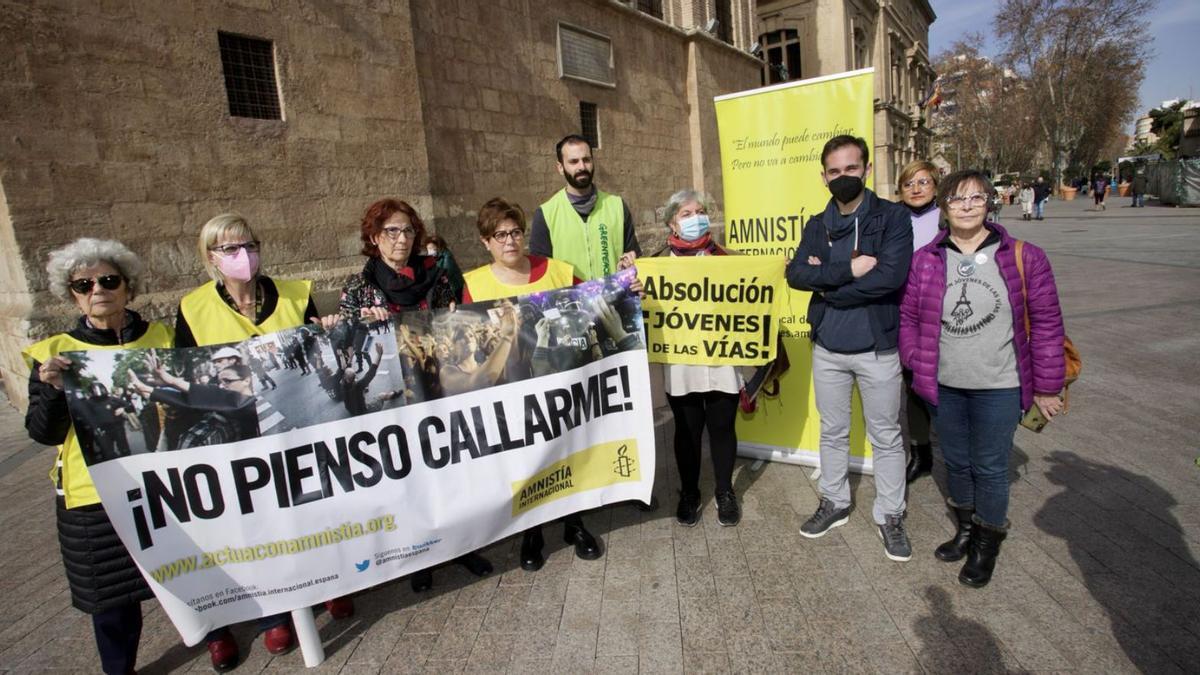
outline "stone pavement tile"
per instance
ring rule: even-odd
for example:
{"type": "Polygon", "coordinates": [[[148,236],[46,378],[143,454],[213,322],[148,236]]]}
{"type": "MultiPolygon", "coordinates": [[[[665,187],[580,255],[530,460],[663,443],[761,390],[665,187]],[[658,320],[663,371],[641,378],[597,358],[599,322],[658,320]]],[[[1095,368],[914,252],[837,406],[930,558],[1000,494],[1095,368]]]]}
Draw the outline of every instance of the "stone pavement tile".
{"type": "Polygon", "coordinates": [[[989,611],[983,621],[987,627],[999,638],[1024,669],[1036,671],[1061,670],[1069,669],[1072,665],[1053,645],[1046,637],[1044,630],[1029,620],[1027,616],[1013,608],[1004,608],[989,611]]]}
{"type": "Polygon", "coordinates": [[[668,576],[643,576],[639,601],[639,618],[641,622],[679,621],[679,595],[676,584],[676,580],[672,569],[672,574],[668,576]]]}
{"type": "Polygon", "coordinates": [[[726,642],[731,669],[735,672],[779,672],[781,668],[776,655],[772,649],[769,634],[775,628],[770,626],[754,631],[731,632],[727,637],[726,642]]]}
{"type": "Polygon", "coordinates": [[[58,621],[75,619],[76,610],[63,608],[53,612],[47,611],[46,615],[26,615],[27,622],[14,624],[4,631],[7,646],[0,652],[0,670],[14,668],[34,654],[47,642],[59,636],[60,632],[58,621]]]}
{"type": "Polygon", "coordinates": [[[636,675],[639,671],[639,659],[635,656],[607,656],[603,657],[596,657],[593,672],[599,675],[636,675]]]}
{"type": "Polygon", "coordinates": [[[724,652],[702,652],[688,651],[685,647],[684,656],[684,672],[691,674],[727,674],[732,672],[728,654],[724,652]]]}
{"type": "Polygon", "coordinates": [[[421,633],[406,634],[396,642],[395,647],[383,665],[382,672],[391,673],[414,673],[421,672],[438,638],[437,634],[421,633]]]}
{"type": "Polygon", "coordinates": [[[571,578],[569,583],[560,626],[560,631],[594,629],[598,626],[604,595],[604,587],[603,580],[571,578]]]}
{"type": "Polygon", "coordinates": [[[86,671],[95,668],[99,662],[94,639],[62,637],[51,639],[43,644],[38,650],[20,663],[20,668],[34,670],[51,670],[86,671]]]}
{"type": "Polygon", "coordinates": [[[607,562],[603,557],[597,560],[590,561],[579,558],[575,555],[572,559],[569,571],[569,575],[572,580],[579,579],[588,579],[603,580],[607,562]]]}
{"type": "Polygon", "coordinates": [[[640,574],[644,576],[655,576],[674,575],[675,571],[674,550],[674,541],[668,538],[642,540],[639,547],[640,574]]]}
{"type": "Polygon", "coordinates": [[[638,601],[610,601],[606,595],[601,610],[596,656],[638,656],[638,601]]]}
{"type": "MultiPolygon", "coordinates": [[[[672,528],[672,537],[674,544],[674,553],[675,557],[686,556],[708,556],[708,540],[704,528],[699,526],[689,527],[675,523],[672,528]]],[[[672,511],[672,521],[674,516],[672,511]]]]}
{"type": "Polygon", "coordinates": [[[762,612],[764,625],[768,638],[770,648],[774,651],[800,651],[813,642],[806,611],[795,603],[788,600],[776,599],[759,600],[762,612]]]}
{"type": "Polygon", "coordinates": [[[507,673],[514,675],[527,675],[531,673],[545,673],[552,672],[553,659],[550,657],[523,657],[521,658],[514,658],[507,669],[507,673]]]}
{"type": "Polygon", "coordinates": [[[465,671],[473,673],[488,673],[503,672],[509,665],[514,642],[518,638],[512,634],[480,633],[476,639],[469,654],[465,671]]]}
{"type": "MultiPolygon", "coordinates": [[[[779,666],[779,672],[792,673],[861,673],[862,669],[851,669],[840,655],[836,654],[823,653],[816,649],[811,648],[806,650],[795,652],[778,652],[774,655],[775,661],[779,666]]],[[[931,669],[930,673],[947,672],[956,672],[952,670],[937,671],[931,669]]]]}
{"type": "Polygon", "coordinates": [[[716,540],[709,539],[709,556],[713,574],[715,576],[746,575],[750,571],[740,544],[736,539],[716,540]]]}
{"type": "Polygon", "coordinates": [[[498,593],[499,576],[490,576],[485,578],[475,579],[459,589],[454,604],[454,608],[467,607],[488,607],[498,593]]]}
{"type": "Polygon", "coordinates": [[[529,602],[539,604],[560,604],[565,600],[568,584],[570,580],[571,569],[570,565],[552,565],[548,564],[532,575],[534,579],[530,593],[529,602]]]}
{"type": "Polygon", "coordinates": [[[640,596],[641,584],[640,563],[635,559],[624,559],[620,560],[609,560],[606,566],[603,591],[605,602],[637,602],[640,596]]]}
{"type": "MultiPolygon", "coordinates": [[[[403,638],[404,630],[412,616],[412,612],[395,611],[374,618],[362,633],[361,637],[346,660],[346,664],[382,667],[392,652],[397,642],[403,638]]],[[[357,608],[360,613],[362,608],[357,608]]]]}
{"type": "Polygon", "coordinates": [[[795,595],[795,591],[792,581],[795,575],[792,565],[792,557],[784,554],[767,554],[747,553],[746,557],[750,572],[751,581],[755,591],[756,596],[759,600],[774,599],[792,599],[795,595]]]}
{"type": "Polygon", "coordinates": [[[651,673],[675,673],[683,671],[682,641],[680,623],[675,621],[638,622],[638,655],[640,672],[651,673]]]}
{"type": "Polygon", "coordinates": [[[682,647],[684,654],[703,652],[726,652],[725,636],[726,632],[720,621],[720,607],[715,598],[701,597],[682,597],[680,601],[680,623],[682,635],[682,647]]]}
{"type": "Polygon", "coordinates": [[[476,607],[452,608],[445,625],[429,656],[430,660],[451,660],[468,658],[485,616],[486,608],[476,607]]]}
{"type": "Polygon", "coordinates": [[[675,573],[678,592],[681,598],[715,598],[715,584],[710,561],[706,554],[702,556],[682,556],[677,554],[675,558],[675,573]]]}
{"type": "Polygon", "coordinates": [[[463,672],[467,665],[467,659],[449,659],[441,660],[429,659],[422,668],[421,672],[430,675],[441,675],[459,673],[463,672]]]}

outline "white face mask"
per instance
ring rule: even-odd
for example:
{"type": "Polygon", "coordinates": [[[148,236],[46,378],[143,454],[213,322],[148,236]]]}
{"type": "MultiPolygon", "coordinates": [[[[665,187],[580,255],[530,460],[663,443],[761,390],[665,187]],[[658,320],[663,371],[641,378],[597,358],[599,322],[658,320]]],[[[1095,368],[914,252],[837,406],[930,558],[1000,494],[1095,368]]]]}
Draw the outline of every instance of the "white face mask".
{"type": "Polygon", "coordinates": [[[703,237],[709,230],[709,217],[705,214],[696,214],[679,220],[679,237],[686,241],[695,241],[703,237]]]}

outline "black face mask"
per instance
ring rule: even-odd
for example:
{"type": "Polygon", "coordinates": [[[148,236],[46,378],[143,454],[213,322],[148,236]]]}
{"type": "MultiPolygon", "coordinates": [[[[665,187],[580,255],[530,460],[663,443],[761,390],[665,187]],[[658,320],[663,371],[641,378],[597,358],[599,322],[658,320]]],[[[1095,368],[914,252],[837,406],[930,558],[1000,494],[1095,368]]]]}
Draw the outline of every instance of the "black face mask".
{"type": "Polygon", "coordinates": [[[861,177],[849,175],[842,175],[828,182],[828,189],[836,200],[843,204],[847,204],[857,198],[864,188],[864,183],[861,177]]]}

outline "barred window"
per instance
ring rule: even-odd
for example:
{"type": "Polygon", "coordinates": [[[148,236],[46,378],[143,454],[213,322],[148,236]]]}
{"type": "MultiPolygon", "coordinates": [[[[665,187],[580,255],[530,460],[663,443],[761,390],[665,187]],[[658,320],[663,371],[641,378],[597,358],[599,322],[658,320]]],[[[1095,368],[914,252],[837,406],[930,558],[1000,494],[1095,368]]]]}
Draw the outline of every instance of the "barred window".
{"type": "Polygon", "coordinates": [[[655,17],[659,19],[663,19],[662,0],[636,0],[636,9],[642,12],[655,17]]]}
{"type": "Polygon", "coordinates": [[[271,41],[219,32],[219,45],[230,116],[262,119],[282,119],[275,68],[273,45],[271,41]]]}
{"type": "Polygon", "coordinates": [[[612,43],[609,37],[560,23],[559,28],[559,77],[567,77],[605,86],[615,86],[612,43]]]}
{"type": "Polygon", "coordinates": [[[589,140],[593,148],[600,148],[600,139],[597,104],[588,102],[580,101],[580,118],[581,130],[580,135],[589,140]]]}

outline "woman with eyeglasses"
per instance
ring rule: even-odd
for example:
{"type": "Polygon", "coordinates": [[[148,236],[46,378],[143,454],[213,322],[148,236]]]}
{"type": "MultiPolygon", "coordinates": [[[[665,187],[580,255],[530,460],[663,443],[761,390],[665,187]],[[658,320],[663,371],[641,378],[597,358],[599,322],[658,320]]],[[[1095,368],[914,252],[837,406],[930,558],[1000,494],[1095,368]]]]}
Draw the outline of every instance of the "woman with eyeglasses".
{"type": "MultiPolygon", "coordinates": [[[[911,213],[913,232],[913,251],[917,250],[932,241],[939,231],[941,214],[935,198],[938,184],[938,169],[930,161],[916,160],[905,166],[899,176],[900,194],[901,200],[911,213]]],[[[932,468],[931,423],[928,411],[912,388],[912,373],[906,369],[903,373],[906,387],[905,413],[909,452],[909,459],[906,471],[906,482],[911,483],[922,475],[930,473],[932,468]]]]}
{"type": "Polygon", "coordinates": [[[74,365],[62,352],[109,349],[167,347],[172,344],[172,329],[157,322],[148,322],[126,307],[140,289],[142,264],[121,242],[83,238],[50,253],[46,268],[49,288],[54,295],[74,303],[81,313],[72,329],[29,346],[22,354],[31,367],[25,425],[31,439],[42,444],[59,446],[52,478],[57,492],[56,513],[58,537],[73,606],[91,615],[102,670],[106,673],[126,673],[134,671],[142,626],[141,602],[154,596],[114,530],[92,482],[68,410],[62,374],[74,365]]]}
{"type": "MultiPolygon", "coordinates": [[[[202,227],[198,237],[198,253],[211,280],[184,296],[178,307],[175,330],[175,347],[195,347],[235,342],[304,325],[319,316],[311,296],[311,280],[275,280],[261,273],[260,254],[262,246],[245,218],[235,213],[225,213],[212,218],[202,227]]],[[[272,654],[286,653],[294,644],[293,633],[287,613],[259,618],[258,624],[266,649],[272,654]]],[[[210,632],[206,640],[213,668],[221,673],[236,667],[240,658],[238,646],[227,626],[210,632]]],[[[326,601],[325,606],[335,620],[354,615],[354,605],[349,597],[326,601]]]]}
{"type": "MultiPolygon", "coordinates": [[[[360,238],[363,243],[362,254],[368,258],[362,271],[350,277],[344,285],[339,303],[340,316],[356,325],[363,325],[390,320],[393,315],[408,311],[447,308],[460,300],[446,271],[438,265],[438,258],[425,254],[426,227],[414,208],[403,200],[384,198],[370,205],[360,222],[360,238]]],[[[454,560],[476,576],[483,577],[492,573],[494,567],[484,557],[472,552],[459,557],[454,560]]],[[[432,588],[432,569],[426,568],[411,575],[410,584],[414,592],[423,592],[432,588]]]]}
{"type": "MultiPolygon", "coordinates": [[[[526,218],[520,205],[494,197],[479,209],[477,225],[480,241],[490,254],[493,261],[465,274],[464,302],[486,301],[567,287],[579,283],[571,264],[560,260],[531,255],[526,252],[526,218]]],[[[510,307],[506,307],[498,345],[492,356],[503,353],[503,359],[496,367],[494,381],[504,376],[509,381],[521,381],[532,374],[508,372],[517,368],[528,369],[534,355],[524,359],[521,354],[522,347],[528,348],[528,340],[519,341],[517,320],[510,307]]],[[[599,543],[586,528],[579,513],[563,517],[565,542],[574,546],[577,557],[586,560],[598,559],[602,554],[599,543]]],[[[521,568],[534,572],[544,566],[544,538],[540,524],[527,530],[523,534],[520,556],[521,568]]],[[[549,320],[544,318],[537,322],[534,353],[547,348],[549,337],[549,320]]],[[[486,375],[487,362],[477,370],[486,375]]]]}
{"type": "Polygon", "coordinates": [[[900,313],[900,350],[902,363],[913,372],[913,390],[929,404],[947,470],[948,502],[957,523],[955,536],[935,549],[936,558],[949,562],[967,559],[959,574],[960,583],[980,588],[990,581],[1008,527],[1009,459],[1016,428],[1023,412],[1034,406],[1048,419],[1063,410],[1059,394],[1064,384],[1063,322],[1053,274],[1046,253],[1028,242],[1019,244],[1001,225],[985,221],[993,188],[988,178],[978,170],[963,170],[944,178],[937,197],[949,227],[914,254],[900,313]]]}

